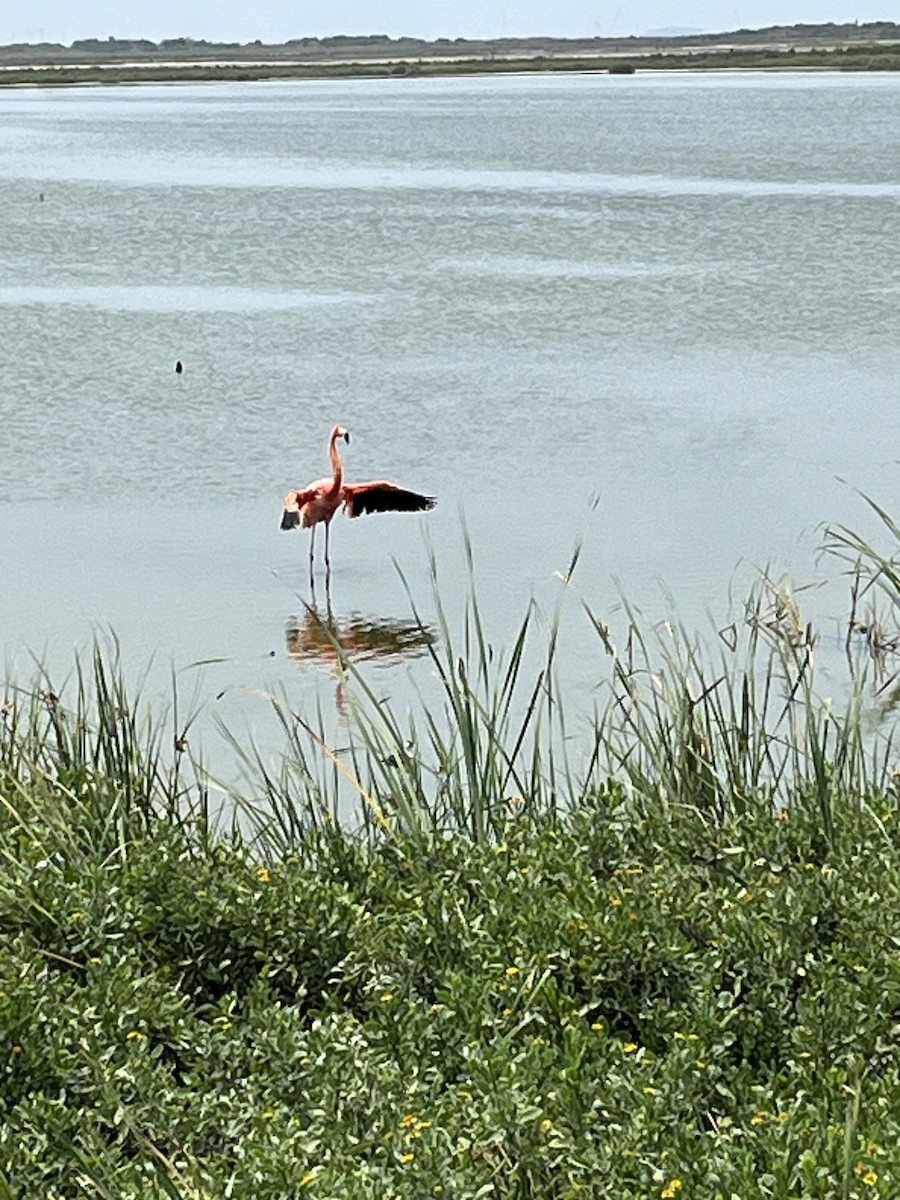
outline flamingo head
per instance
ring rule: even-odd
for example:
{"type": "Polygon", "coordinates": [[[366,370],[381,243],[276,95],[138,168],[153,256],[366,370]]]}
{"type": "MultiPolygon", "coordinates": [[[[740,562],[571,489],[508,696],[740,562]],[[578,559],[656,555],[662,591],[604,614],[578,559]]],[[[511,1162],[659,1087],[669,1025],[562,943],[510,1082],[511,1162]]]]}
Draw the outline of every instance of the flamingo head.
{"type": "Polygon", "coordinates": [[[335,425],[332,431],[331,436],[332,443],[341,437],[348,445],[350,441],[350,435],[348,430],[339,425],[335,425]]]}

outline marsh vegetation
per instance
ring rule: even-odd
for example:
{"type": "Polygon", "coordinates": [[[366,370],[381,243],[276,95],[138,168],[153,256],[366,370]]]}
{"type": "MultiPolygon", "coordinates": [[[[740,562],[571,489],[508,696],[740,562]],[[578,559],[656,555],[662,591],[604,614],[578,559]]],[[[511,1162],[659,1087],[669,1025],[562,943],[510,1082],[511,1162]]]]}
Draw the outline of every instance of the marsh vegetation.
{"type": "Polygon", "coordinates": [[[714,70],[718,69],[775,70],[825,70],[860,71],[900,69],[900,47],[897,43],[803,48],[786,47],[636,51],[624,58],[620,52],[606,56],[561,54],[498,58],[482,55],[445,60],[426,58],[381,61],[174,63],[60,65],[10,67],[0,72],[0,86],[70,86],[78,84],[125,84],[159,82],[190,82],[247,81],[268,79],[418,77],[489,74],[589,72],[628,75],[640,70],[714,70]]]}
{"type": "Polygon", "coordinates": [[[488,644],[474,592],[459,630],[443,616],[436,571],[438,636],[422,636],[444,698],[433,710],[401,715],[375,694],[325,625],[319,633],[345,668],[349,715],[340,747],[286,696],[269,697],[285,732],[281,765],[241,745],[247,778],[226,809],[212,807],[209,778],[191,756],[192,718],[177,707],[154,717],[99,648],[58,692],[49,679],[6,689],[0,731],[0,921],[0,1196],[74,1197],[574,1197],[603,1194],[634,1198],[894,1196],[900,1181],[899,973],[900,831],[891,714],[893,613],[899,596],[896,548],[878,552],[847,528],[831,529],[825,544],[851,571],[848,657],[856,677],[842,706],[821,700],[815,682],[816,637],[789,588],[765,580],[712,647],[671,624],[645,631],[631,612],[618,639],[593,611],[584,612],[586,636],[599,639],[609,667],[593,712],[573,712],[554,671],[558,624],[544,630],[540,666],[530,668],[531,613],[503,651],[488,644]],[[587,754],[567,751],[576,723],[589,731],[587,754]]]}

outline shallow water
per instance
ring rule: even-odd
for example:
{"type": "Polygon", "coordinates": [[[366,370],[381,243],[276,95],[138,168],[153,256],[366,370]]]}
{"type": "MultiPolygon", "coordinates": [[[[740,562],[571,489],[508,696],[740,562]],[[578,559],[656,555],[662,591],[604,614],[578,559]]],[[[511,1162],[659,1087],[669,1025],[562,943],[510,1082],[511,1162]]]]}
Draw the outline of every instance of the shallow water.
{"type": "MultiPolygon", "coordinates": [[[[205,700],[268,734],[255,689],[284,688],[299,707],[331,699],[334,663],[305,636],[306,536],[278,531],[282,493],[324,473],[327,430],[338,420],[354,432],[345,456],[349,477],[385,476],[440,498],[434,513],[370,517],[334,525],[333,613],[383,692],[402,706],[432,684],[423,644],[410,637],[410,606],[395,561],[429,621],[433,620],[426,549],[435,548],[451,620],[460,612],[468,585],[460,513],[473,542],[482,608],[492,640],[507,641],[532,596],[551,613],[576,540],[585,537],[562,647],[561,672],[578,708],[605,672],[603,655],[577,609],[579,597],[614,623],[622,590],[654,619],[668,611],[667,588],[688,624],[725,616],[730,584],[740,593],[754,563],[792,572],[800,582],[836,571],[814,562],[824,519],[871,527],[854,487],[892,504],[900,417],[900,276],[896,232],[900,194],[900,78],[796,73],[320,82],[0,91],[0,572],[0,639],[10,674],[27,675],[33,653],[62,671],[96,631],[114,630],[134,668],[154,654],[161,682],[173,664],[205,700]]],[[[832,595],[820,618],[836,648],[841,603],[832,595]]]]}

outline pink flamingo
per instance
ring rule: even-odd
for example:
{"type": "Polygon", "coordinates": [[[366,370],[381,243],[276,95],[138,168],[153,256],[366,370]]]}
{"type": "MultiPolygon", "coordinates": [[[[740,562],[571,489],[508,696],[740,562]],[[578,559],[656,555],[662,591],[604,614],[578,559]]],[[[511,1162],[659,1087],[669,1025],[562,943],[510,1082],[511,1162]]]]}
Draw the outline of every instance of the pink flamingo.
{"type": "Polygon", "coordinates": [[[316,480],[302,489],[290,491],[285,497],[280,529],[289,530],[302,526],[312,528],[309,553],[310,583],[314,582],[314,546],[316,526],[322,522],[325,526],[325,554],[326,576],[330,578],[330,522],[341,505],[349,517],[354,518],[370,512],[431,510],[436,498],[416,493],[385,480],[348,484],[343,483],[343,469],[336,443],[341,437],[348,445],[350,440],[349,431],[336,424],[330,434],[328,450],[333,470],[333,477],[316,480]]]}

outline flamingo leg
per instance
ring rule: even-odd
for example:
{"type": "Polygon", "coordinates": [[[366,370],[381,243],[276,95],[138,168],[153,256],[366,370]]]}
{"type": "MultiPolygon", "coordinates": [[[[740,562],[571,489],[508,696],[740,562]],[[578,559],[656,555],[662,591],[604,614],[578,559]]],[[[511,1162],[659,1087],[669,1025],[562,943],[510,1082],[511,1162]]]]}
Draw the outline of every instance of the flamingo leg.
{"type": "Polygon", "coordinates": [[[310,586],[314,591],[314,544],[315,540],[316,526],[312,525],[311,532],[309,554],[309,572],[310,586]]]}
{"type": "Polygon", "coordinates": [[[325,527],[325,553],[326,579],[330,585],[331,570],[330,547],[330,522],[326,522],[325,527]]]}
{"type": "Polygon", "coordinates": [[[326,610],[328,623],[333,625],[333,614],[332,603],[330,566],[326,574],[325,585],[326,610]]]}

